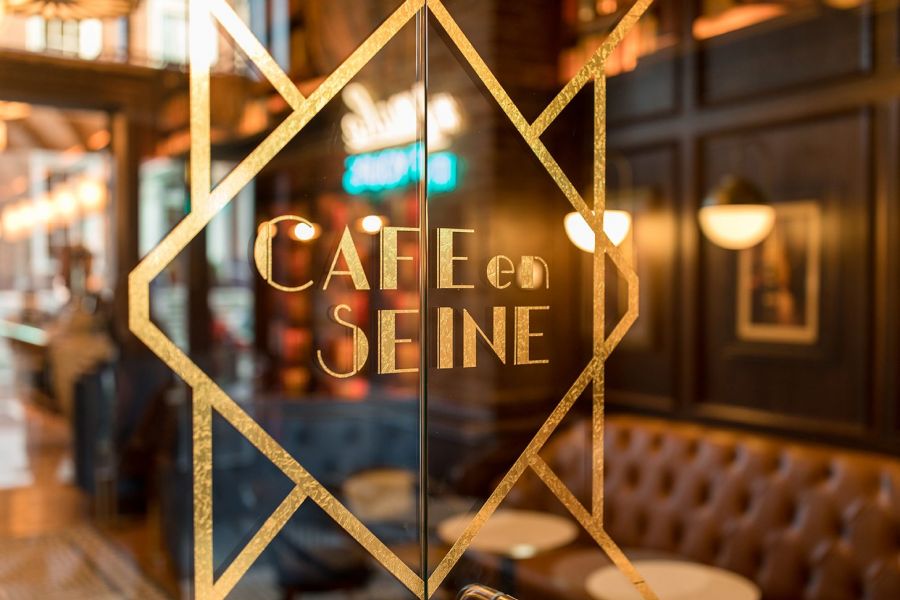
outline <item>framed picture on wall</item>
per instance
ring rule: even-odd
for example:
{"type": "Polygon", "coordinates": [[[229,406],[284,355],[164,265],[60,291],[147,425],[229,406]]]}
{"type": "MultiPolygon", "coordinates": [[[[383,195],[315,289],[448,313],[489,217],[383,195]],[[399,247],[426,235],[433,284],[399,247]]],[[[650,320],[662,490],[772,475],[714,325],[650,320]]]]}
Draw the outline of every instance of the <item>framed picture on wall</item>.
{"type": "Polygon", "coordinates": [[[812,345],[819,340],[822,243],[822,219],[820,203],[813,201],[797,201],[777,204],[775,225],[770,235],[757,246],[740,252],[738,256],[736,330],[737,337],[740,341],[812,345]]]}

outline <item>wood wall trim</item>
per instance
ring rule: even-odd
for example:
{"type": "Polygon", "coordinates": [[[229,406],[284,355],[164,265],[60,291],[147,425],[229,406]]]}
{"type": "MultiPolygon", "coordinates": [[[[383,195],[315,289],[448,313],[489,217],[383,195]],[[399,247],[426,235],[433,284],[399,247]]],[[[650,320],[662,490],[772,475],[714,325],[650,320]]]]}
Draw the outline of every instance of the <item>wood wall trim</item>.
{"type": "Polygon", "coordinates": [[[678,241],[672,252],[678,253],[676,355],[672,358],[679,380],[673,398],[643,398],[637,390],[610,390],[610,407],[665,415],[671,418],[727,424],[892,453],[900,453],[900,308],[900,94],[900,10],[895,5],[888,10],[871,11],[864,24],[868,29],[861,52],[870,54],[859,72],[752,94],[723,102],[703,103],[700,82],[702,45],[691,39],[691,14],[686,14],[680,58],[679,109],[674,114],[641,121],[610,123],[609,148],[618,151],[675,143],[678,148],[678,241]],[[860,120],[860,159],[866,164],[860,204],[867,229],[858,251],[867,253],[865,314],[860,316],[867,335],[865,388],[845,400],[853,402],[863,416],[859,422],[841,422],[719,404],[713,397],[701,402],[702,336],[703,316],[698,301],[703,285],[701,250],[703,242],[697,222],[697,211],[704,192],[703,143],[720,136],[791,127],[850,116],[860,120]]]}
{"type": "Polygon", "coordinates": [[[0,88],[5,99],[55,105],[59,107],[153,112],[158,103],[164,82],[170,86],[177,80],[186,82],[186,76],[182,73],[123,64],[107,63],[61,58],[32,53],[9,51],[0,51],[0,88]]]}

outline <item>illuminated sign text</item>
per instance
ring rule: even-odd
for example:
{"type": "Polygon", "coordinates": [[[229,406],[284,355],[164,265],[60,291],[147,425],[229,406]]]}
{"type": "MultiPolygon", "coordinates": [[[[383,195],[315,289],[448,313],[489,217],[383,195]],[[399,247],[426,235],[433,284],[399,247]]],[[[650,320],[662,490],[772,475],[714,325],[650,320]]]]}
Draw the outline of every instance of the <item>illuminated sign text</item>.
{"type": "MultiPolygon", "coordinates": [[[[345,191],[353,195],[368,193],[375,194],[406,187],[421,181],[420,165],[424,159],[423,143],[415,143],[403,148],[394,148],[371,153],[349,156],[345,161],[345,170],[343,178],[343,186],[345,191]]],[[[456,190],[458,179],[458,158],[454,153],[445,151],[429,154],[427,168],[428,190],[431,195],[456,190]]]]}
{"type": "MultiPolygon", "coordinates": [[[[342,98],[349,111],[342,119],[341,124],[344,144],[348,154],[359,154],[412,143],[419,137],[419,125],[426,116],[426,108],[424,85],[420,83],[413,85],[411,89],[394,95],[383,101],[374,100],[370,91],[361,83],[350,83],[343,89],[342,98]]],[[[446,148],[450,137],[461,129],[462,122],[457,102],[450,94],[438,93],[429,96],[427,104],[428,141],[431,150],[446,148]]]]}

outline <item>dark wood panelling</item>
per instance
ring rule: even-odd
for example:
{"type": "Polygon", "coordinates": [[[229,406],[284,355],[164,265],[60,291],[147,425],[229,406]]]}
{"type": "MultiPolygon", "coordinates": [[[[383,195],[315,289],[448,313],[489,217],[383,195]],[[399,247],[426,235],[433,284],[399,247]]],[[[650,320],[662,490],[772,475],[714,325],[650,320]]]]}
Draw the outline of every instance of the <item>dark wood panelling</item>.
{"type": "MultiPolygon", "coordinates": [[[[677,227],[676,214],[678,203],[678,164],[677,147],[673,143],[660,146],[620,151],[613,148],[610,153],[609,182],[611,198],[616,198],[616,192],[629,185],[624,179],[630,175],[617,165],[625,161],[633,174],[631,185],[639,194],[639,200],[644,206],[624,206],[629,200],[619,200],[622,205],[609,207],[630,209],[634,216],[634,242],[636,246],[636,269],[641,279],[641,314],[638,321],[608,361],[607,385],[611,399],[628,394],[628,401],[659,407],[672,407],[676,393],[675,358],[675,327],[677,320],[677,282],[676,273],[677,257],[670,249],[676,245],[677,227]]],[[[617,300],[609,293],[607,303],[617,300]]]]}
{"type": "Polygon", "coordinates": [[[700,302],[702,313],[700,393],[699,403],[738,407],[827,422],[868,426],[870,419],[867,367],[870,354],[870,277],[872,229],[869,136],[870,121],[866,112],[725,134],[704,140],[701,155],[704,189],[710,189],[725,173],[739,173],[757,182],[774,204],[813,199],[822,209],[822,249],[819,340],[812,345],[739,341],[736,331],[737,254],[704,241],[701,258],[702,284],[700,302]],[[742,164],[733,161],[750,147],[758,149],[765,159],[742,164]]]}
{"type": "Polygon", "coordinates": [[[678,72],[680,63],[675,50],[658,53],[642,61],[638,69],[610,78],[608,85],[608,120],[613,124],[636,120],[653,118],[674,113],[678,107],[678,72]]]}
{"type": "MultiPolygon", "coordinates": [[[[691,13],[682,22],[677,107],[673,114],[627,121],[609,121],[609,148],[659,148],[674,142],[678,158],[675,211],[677,237],[670,250],[674,257],[674,350],[671,360],[676,389],[674,403],[644,393],[649,384],[638,381],[643,367],[610,357],[607,380],[630,383],[610,388],[611,407],[654,412],[674,418],[724,424],[895,453],[900,452],[900,242],[900,15],[895,5],[844,12],[809,13],[702,42],[691,39],[691,13]],[[813,347],[738,343],[735,336],[735,254],[710,245],[699,229],[697,215],[703,197],[718,176],[729,169],[750,176],[779,202],[819,197],[826,211],[821,338],[813,347]],[[742,142],[761,138],[766,158],[754,150],[736,151],[742,142]]],[[[610,85],[609,104],[627,101],[610,85]]]]}
{"type": "Polygon", "coordinates": [[[136,116],[142,113],[148,122],[153,121],[156,108],[166,87],[173,87],[177,81],[187,80],[182,74],[141,67],[66,59],[13,51],[0,51],[0,87],[4,99],[53,105],[62,107],[115,110],[124,110],[136,116]]]}
{"type": "Polygon", "coordinates": [[[883,333],[885,337],[882,372],[884,377],[882,394],[884,408],[881,414],[892,427],[885,433],[896,448],[900,450],[900,374],[897,367],[900,356],[900,291],[900,168],[900,100],[896,100],[884,110],[884,128],[878,128],[883,132],[886,151],[880,164],[879,181],[883,183],[883,211],[877,216],[885,221],[883,233],[885,244],[880,274],[884,282],[884,324],[883,333]]]}
{"type": "Polygon", "coordinates": [[[900,6],[895,6],[894,10],[895,16],[894,16],[893,45],[896,52],[895,56],[897,63],[900,63],[900,6]]]}
{"type": "Polygon", "coordinates": [[[709,40],[701,45],[700,93],[704,104],[744,99],[749,96],[787,89],[866,72],[872,67],[871,21],[868,7],[857,10],[847,11],[824,9],[822,14],[814,18],[802,14],[783,18],[709,40]]]}

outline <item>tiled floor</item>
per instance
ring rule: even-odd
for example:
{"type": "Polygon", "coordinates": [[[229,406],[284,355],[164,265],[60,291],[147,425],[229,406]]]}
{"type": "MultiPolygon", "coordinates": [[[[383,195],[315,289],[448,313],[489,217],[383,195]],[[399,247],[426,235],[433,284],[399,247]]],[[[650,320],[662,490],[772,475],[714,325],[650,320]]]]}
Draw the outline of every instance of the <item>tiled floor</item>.
{"type": "Polygon", "coordinates": [[[13,397],[0,398],[0,493],[0,537],[7,538],[31,537],[61,531],[85,521],[86,501],[70,483],[71,467],[67,430],[61,421],[13,397]]]}
{"type": "MultiPolygon", "coordinates": [[[[16,364],[8,346],[0,340],[0,546],[9,551],[6,576],[0,573],[0,598],[10,597],[28,599],[44,592],[33,591],[32,595],[22,589],[29,569],[26,564],[34,566],[35,562],[25,560],[29,554],[49,563],[52,557],[62,557],[62,563],[71,564],[70,557],[95,552],[106,552],[105,563],[121,560],[122,572],[128,572],[131,565],[137,563],[161,591],[173,597],[177,588],[159,545],[150,533],[159,529],[146,519],[113,523],[99,523],[93,519],[90,502],[72,483],[71,437],[69,425],[64,419],[23,399],[29,393],[16,384],[16,364]],[[64,542],[74,540],[77,551],[73,552],[64,542]]],[[[85,578],[73,578],[71,583],[81,585],[85,578]]],[[[43,590],[36,581],[34,590],[43,590]]]]}

